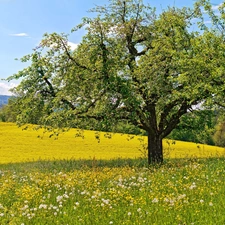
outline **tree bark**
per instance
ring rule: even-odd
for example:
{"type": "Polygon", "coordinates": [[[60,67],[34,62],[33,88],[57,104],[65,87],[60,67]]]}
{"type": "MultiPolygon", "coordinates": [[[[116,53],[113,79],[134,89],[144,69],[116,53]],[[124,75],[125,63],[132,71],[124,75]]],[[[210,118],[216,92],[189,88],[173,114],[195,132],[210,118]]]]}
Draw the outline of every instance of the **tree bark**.
{"type": "Polygon", "coordinates": [[[148,133],[148,164],[159,164],[163,162],[163,152],[162,143],[162,139],[159,135],[155,134],[148,133]]]}

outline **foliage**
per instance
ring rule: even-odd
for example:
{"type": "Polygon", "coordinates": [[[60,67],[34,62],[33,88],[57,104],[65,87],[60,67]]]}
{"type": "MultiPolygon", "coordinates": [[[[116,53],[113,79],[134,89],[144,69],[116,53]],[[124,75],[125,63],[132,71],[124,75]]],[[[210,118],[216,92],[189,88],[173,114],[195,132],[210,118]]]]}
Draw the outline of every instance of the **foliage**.
{"type": "Polygon", "coordinates": [[[218,146],[225,147],[225,120],[224,107],[221,107],[223,108],[219,110],[218,116],[217,123],[215,127],[215,131],[213,137],[213,139],[216,145],[218,146]]]}
{"type": "Polygon", "coordinates": [[[224,72],[224,63],[223,56],[224,58],[224,53],[223,46],[224,48],[225,28],[225,3],[224,1],[219,4],[216,11],[209,0],[200,0],[195,3],[195,11],[198,12],[197,14],[200,19],[201,19],[198,23],[201,28],[204,32],[208,32],[208,31],[216,33],[216,35],[220,37],[222,45],[218,43],[218,48],[220,55],[222,56],[217,58],[217,61],[214,61],[215,73],[214,73],[212,78],[212,82],[214,89],[214,94],[211,99],[207,103],[208,105],[216,107],[220,109],[225,107],[224,102],[224,98],[225,88],[224,83],[225,85],[224,72]],[[207,18],[207,16],[209,17],[208,22],[210,21],[210,26],[207,26],[207,24],[204,18],[207,18]],[[218,87],[216,86],[219,85],[218,87]]]}
{"type": "Polygon", "coordinates": [[[21,112],[18,121],[24,123],[30,121],[29,117],[34,117],[40,108],[41,116],[39,123],[46,126],[61,127],[78,127],[83,124],[96,124],[99,130],[107,130],[115,124],[121,121],[127,121],[137,127],[146,131],[148,135],[148,157],[149,163],[159,163],[163,162],[162,141],[179,123],[181,116],[187,113],[192,107],[209,99],[218,94],[220,88],[224,83],[223,75],[224,67],[224,46],[221,35],[207,29],[202,33],[191,31],[192,22],[196,15],[197,10],[169,8],[157,16],[154,9],[143,4],[141,0],[130,0],[124,1],[112,0],[107,7],[95,7],[92,11],[98,14],[95,18],[84,18],[82,23],[73,29],[73,33],[81,28],[85,28],[87,33],[75,51],[71,51],[68,45],[68,36],[64,34],[45,34],[40,44],[33,53],[22,58],[22,61],[31,61],[30,66],[7,79],[9,80],[22,78],[20,85],[13,89],[19,99],[21,112]]]}
{"type": "Polygon", "coordinates": [[[19,113],[19,110],[17,106],[16,105],[16,99],[13,97],[12,97],[8,99],[8,104],[3,105],[0,109],[0,121],[5,122],[16,122],[16,118],[19,113]]]}
{"type": "Polygon", "coordinates": [[[216,127],[216,131],[213,137],[214,141],[217,146],[225,147],[225,123],[223,122],[224,123],[219,123],[216,127]]]}
{"type": "Polygon", "coordinates": [[[187,141],[191,142],[207,144],[214,145],[213,136],[214,133],[216,128],[214,127],[216,126],[218,113],[214,111],[210,110],[200,110],[189,113],[188,113],[181,118],[181,121],[177,128],[173,130],[171,134],[170,133],[169,138],[177,140],[187,141]]]}
{"type": "MultiPolygon", "coordinates": [[[[224,1],[219,4],[217,8],[217,12],[215,12],[215,11],[211,4],[209,0],[201,0],[195,3],[195,10],[198,11],[199,15],[201,15],[201,21],[199,22],[203,30],[207,31],[207,30],[211,29],[215,32],[220,35],[222,40],[221,40],[224,44],[225,32],[225,3],[224,1]],[[209,27],[205,25],[205,23],[203,15],[207,15],[206,14],[208,15],[211,21],[211,25],[209,29],[209,27]]],[[[224,101],[225,94],[224,83],[224,68],[223,70],[224,61],[222,61],[218,60],[217,69],[217,74],[220,79],[217,78],[217,79],[213,81],[218,84],[220,84],[220,88],[217,88],[215,94],[211,100],[208,104],[212,105],[212,103],[216,109],[220,112],[220,111],[224,111],[225,106],[224,101]]],[[[216,145],[221,146],[225,146],[224,125],[224,115],[222,115],[222,121],[220,117],[215,128],[215,132],[213,138],[214,141],[216,145]]]]}

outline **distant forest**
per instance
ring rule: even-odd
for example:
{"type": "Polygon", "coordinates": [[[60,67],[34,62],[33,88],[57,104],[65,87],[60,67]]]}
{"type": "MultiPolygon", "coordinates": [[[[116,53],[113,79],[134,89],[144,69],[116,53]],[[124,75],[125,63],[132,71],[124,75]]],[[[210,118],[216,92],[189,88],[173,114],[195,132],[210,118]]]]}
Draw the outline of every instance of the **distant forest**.
{"type": "Polygon", "coordinates": [[[8,99],[12,96],[4,95],[0,95],[0,107],[1,107],[6,104],[8,104],[8,99]]]}

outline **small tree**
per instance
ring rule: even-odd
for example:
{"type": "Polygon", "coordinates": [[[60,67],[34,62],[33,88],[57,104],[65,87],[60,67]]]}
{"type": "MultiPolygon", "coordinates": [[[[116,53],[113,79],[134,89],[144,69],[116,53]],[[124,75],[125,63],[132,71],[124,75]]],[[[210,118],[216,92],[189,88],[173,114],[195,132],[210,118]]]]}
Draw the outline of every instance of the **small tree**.
{"type": "Polygon", "coordinates": [[[218,146],[225,147],[225,123],[223,122],[224,123],[219,123],[216,127],[216,131],[213,137],[214,140],[216,145],[218,146]]]}
{"type": "Polygon", "coordinates": [[[66,35],[46,34],[39,47],[30,55],[24,57],[22,61],[31,61],[31,65],[8,79],[23,78],[19,86],[13,90],[20,94],[21,112],[20,118],[22,122],[26,121],[28,105],[32,109],[40,104],[46,111],[41,120],[42,124],[54,126],[79,126],[80,123],[95,120],[99,121],[100,126],[105,127],[124,120],[146,131],[148,135],[148,163],[163,163],[162,140],[179,124],[180,118],[194,106],[211,97],[218,86],[212,78],[217,78],[216,73],[218,59],[222,60],[224,47],[221,43],[220,36],[208,31],[203,33],[191,32],[190,28],[194,13],[189,9],[169,8],[158,16],[151,7],[143,5],[141,0],[112,0],[107,7],[98,7],[93,10],[99,14],[94,19],[84,18],[83,23],[74,28],[73,32],[82,27],[86,29],[87,33],[75,51],[70,50],[66,35]],[[33,106],[30,102],[36,102],[33,106]]]}

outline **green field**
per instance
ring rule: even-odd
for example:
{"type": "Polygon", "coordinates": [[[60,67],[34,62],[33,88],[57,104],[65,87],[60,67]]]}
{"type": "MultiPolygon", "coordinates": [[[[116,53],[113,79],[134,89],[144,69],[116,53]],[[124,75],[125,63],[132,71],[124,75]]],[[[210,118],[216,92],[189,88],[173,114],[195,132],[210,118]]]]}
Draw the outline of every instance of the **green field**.
{"type": "Polygon", "coordinates": [[[8,123],[0,123],[0,224],[24,225],[31,224],[56,224],[85,225],[120,224],[139,225],[152,224],[158,225],[165,224],[203,224],[225,224],[225,162],[223,157],[224,148],[180,142],[173,144],[167,140],[164,141],[165,155],[165,163],[161,166],[152,166],[147,169],[146,160],[141,158],[143,154],[140,150],[140,137],[115,134],[110,138],[106,138],[104,133],[100,133],[100,143],[95,139],[96,132],[84,131],[84,137],[74,137],[78,131],[74,130],[59,135],[58,139],[49,138],[50,133],[44,133],[40,130],[36,131],[29,129],[23,131],[14,124],[8,123]]]}

